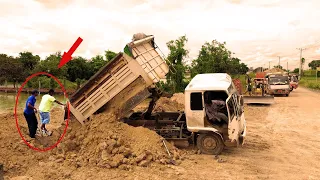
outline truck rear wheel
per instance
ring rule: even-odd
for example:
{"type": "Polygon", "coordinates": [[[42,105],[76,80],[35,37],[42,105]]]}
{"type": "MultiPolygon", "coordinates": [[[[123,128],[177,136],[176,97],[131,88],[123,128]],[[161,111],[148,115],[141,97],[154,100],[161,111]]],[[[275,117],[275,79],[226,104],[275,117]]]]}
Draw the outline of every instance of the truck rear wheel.
{"type": "Polygon", "coordinates": [[[207,133],[203,134],[200,134],[197,138],[197,146],[201,152],[201,153],[208,154],[217,155],[221,153],[224,148],[224,144],[222,138],[218,134],[214,133],[207,133]]]}

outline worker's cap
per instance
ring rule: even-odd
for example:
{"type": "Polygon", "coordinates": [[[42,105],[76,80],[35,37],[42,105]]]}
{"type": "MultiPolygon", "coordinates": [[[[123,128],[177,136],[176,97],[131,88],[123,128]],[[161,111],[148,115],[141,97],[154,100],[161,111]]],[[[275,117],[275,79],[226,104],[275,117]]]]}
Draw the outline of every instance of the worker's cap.
{"type": "Polygon", "coordinates": [[[32,94],[35,95],[33,94],[38,94],[40,92],[38,90],[34,90],[30,93],[32,94]]]}

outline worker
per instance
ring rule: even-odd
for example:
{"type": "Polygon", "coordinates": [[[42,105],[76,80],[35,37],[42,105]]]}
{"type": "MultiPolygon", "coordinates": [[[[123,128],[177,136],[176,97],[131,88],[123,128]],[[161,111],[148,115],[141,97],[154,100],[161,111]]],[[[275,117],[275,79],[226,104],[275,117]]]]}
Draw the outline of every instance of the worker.
{"type": "Polygon", "coordinates": [[[45,126],[50,122],[50,112],[52,108],[52,106],[54,102],[61,105],[65,105],[64,104],[60,102],[53,97],[54,91],[53,89],[50,89],[48,93],[49,94],[46,94],[42,97],[39,108],[40,113],[40,117],[42,125],[41,124],[42,135],[47,135],[49,136],[53,133],[49,131],[48,131],[45,126]]]}
{"type": "Polygon", "coordinates": [[[24,112],[24,116],[27,122],[29,131],[29,135],[31,138],[35,138],[36,130],[37,132],[38,122],[35,113],[37,113],[37,110],[35,106],[36,101],[36,97],[37,97],[39,93],[37,90],[33,90],[31,93],[31,96],[29,96],[26,102],[24,112]]]}
{"type": "Polygon", "coordinates": [[[228,119],[226,115],[220,111],[223,110],[226,106],[226,105],[225,101],[220,98],[215,99],[217,100],[212,100],[212,99],[209,92],[206,92],[205,95],[205,107],[207,116],[210,121],[215,121],[228,123],[228,119]]]}

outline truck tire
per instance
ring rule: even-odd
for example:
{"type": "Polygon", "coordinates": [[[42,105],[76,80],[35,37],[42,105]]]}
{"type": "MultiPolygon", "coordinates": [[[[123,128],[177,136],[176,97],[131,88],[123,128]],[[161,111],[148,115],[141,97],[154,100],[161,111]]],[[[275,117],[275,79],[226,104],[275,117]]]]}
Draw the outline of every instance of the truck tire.
{"type": "Polygon", "coordinates": [[[290,96],[288,95],[290,94],[286,94],[286,97],[290,96]]]}
{"type": "Polygon", "coordinates": [[[197,138],[197,146],[201,153],[215,155],[219,155],[222,151],[224,148],[224,144],[222,139],[221,136],[215,133],[210,133],[212,132],[208,133],[200,134],[197,138]]]}

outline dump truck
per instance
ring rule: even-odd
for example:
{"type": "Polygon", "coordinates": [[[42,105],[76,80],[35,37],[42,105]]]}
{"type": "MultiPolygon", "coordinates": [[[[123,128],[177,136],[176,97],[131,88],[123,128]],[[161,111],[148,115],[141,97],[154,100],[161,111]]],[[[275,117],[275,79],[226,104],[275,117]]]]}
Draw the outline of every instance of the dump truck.
{"type": "Polygon", "coordinates": [[[267,72],[266,77],[268,84],[267,93],[271,95],[282,95],[289,96],[290,92],[290,84],[289,77],[288,73],[284,72],[277,72],[273,73],[268,73],[267,72]]]}
{"type": "Polygon", "coordinates": [[[156,83],[163,79],[169,71],[169,67],[165,61],[156,49],[157,49],[153,36],[146,36],[145,38],[133,41],[131,43],[127,44],[124,50],[125,53],[120,53],[107,64],[104,66],[70,97],[70,111],[75,118],[82,124],[93,114],[108,108],[109,105],[114,106],[118,109],[116,113],[123,114],[129,114],[133,108],[151,95],[148,89],[156,83]],[[109,102],[113,99],[117,99],[117,95],[119,97],[124,94],[126,94],[119,101],[109,102]]]}
{"type": "MultiPolygon", "coordinates": [[[[178,112],[156,112],[149,114],[151,108],[144,112],[135,112],[128,117],[123,118],[123,122],[133,126],[143,126],[155,131],[160,135],[170,141],[177,143],[184,141],[196,145],[201,152],[207,154],[220,154],[225,146],[238,146],[243,144],[246,133],[246,124],[243,106],[243,98],[238,92],[229,75],[224,73],[212,73],[208,74],[199,74],[195,76],[187,86],[184,92],[185,98],[185,106],[184,111],[178,112]],[[206,113],[205,104],[205,94],[209,93],[210,100],[222,99],[227,105],[220,111],[228,117],[228,122],[218,121],[210,121],[206,113]]],[[[152,108],[153,103],[149,104],[152,108]]]]}
{"type": "Polygon", "coordinates": [[[246,133],[246,123],[244,115],[243,102],[243,98],[238,92],[229,75],[224,73],[208,74],[199,74],[193,78],[185,90],[185,110],[178,112],[152,112],[157,100],[161,97],[162,93],[156,85],[170,70],[170,64],[163,59],[158,52],[153,36],[143,36],[139,39],[135,39],[125,47],[124,53],[119,53],[113,60],[103,67],[70,97],[70,110],[73,118],[77,119],[83,126],[89,120],[91,115],[98,112],[111,110],[118,116],[121,121],[133,126],[143,126],[155,131],[165,139],[176,142],[188,142],[186,143],[197,145],[201,152],[208,154],[220,154],[225,146],[238,146],[243,144],[246,133]],[[209,121],[206,112],[204,101],[204,93],[209,93],[213,99],[219,97],[225,102],[222,112],[227,118],[227,122],[223,121],[209,121]],[[151,98],[148,108],[144,111],[140,112],[134,112],[133,109],[139,104],[147,98],[151,98]]]}
{"type": "Polygon", "coordinates": [[[246,81],[247,83],[247,94],[244,95],[244,103],[249,104],[273,104],[274,102],[274,96],[267,93],[268,92],[267,88],[268,88],[267,80],[265,76],[267,74],[264,72],[259,72],[258,74],[257,72],[255,78],[251,78],[247,75],[246,81]]]}

